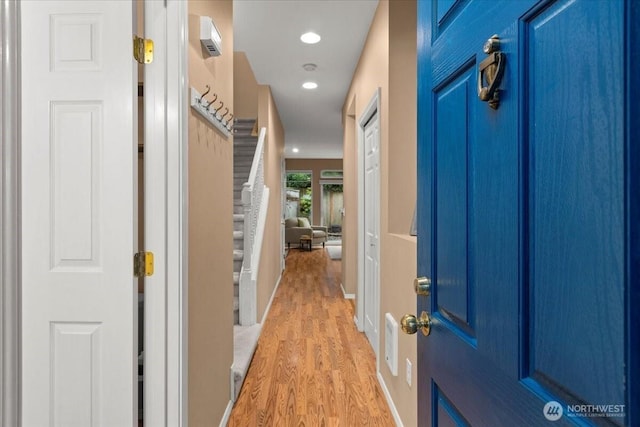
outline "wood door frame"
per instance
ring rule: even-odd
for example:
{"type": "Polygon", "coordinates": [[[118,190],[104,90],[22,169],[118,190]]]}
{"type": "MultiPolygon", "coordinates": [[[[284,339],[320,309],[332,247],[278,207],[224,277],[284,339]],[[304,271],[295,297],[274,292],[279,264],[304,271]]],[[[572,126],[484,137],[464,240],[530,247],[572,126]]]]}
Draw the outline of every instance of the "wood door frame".
{"type": "MultiPolygon", "coordinates": [[[[166,82],[173,82],[174,86],[165,85],[162,94],[154,97],[166,114],[155,118],[155,125],[164,130],[164,141],[173,141],[174,145],[166,144],[166,162],[160,174],[166,201],[163,208],[167,224],[156,231],[162,235],[157,238],[165,241],[166,273],[166,309],[161,311],[166,339],[165,370],[163,380],[166,391],[164,401],[167,425],[186,426],[188,421],[187,381],[188,339],[187,258],[188,214],[187,210],[188,188],[187,141],[188,107],[186,103],[188,24],[187,4],[179,0],[167,0],[164,19],[150,23],[150,31],[160,31],[166,44],[166,55],[155,58],[163,61],[166,82]],[[181,37],[166,37],[167,34],[179,34],[181,37]]],[[[21,281],[20,272],[22,261],[20,257],[20,201],[21,189],[19,163],[20,139],[20,98],[19,39],[20,3],[9,0],[1,0],[0,5],[2,56],[0,74],[2,101],[0,109],[2,164],[0,178],[1,201],[0,220],[2,231],[0,238],[0,304],[3,328],[0,332],[0,354],[2,358],[0,370],[0,420],[3,425],[21,426],[20,399],[21,391],[19,380],[21,374],[20,355],[22,344],[20,340],[21,281]]]]}
{"type": "Polygon", "coordinates": [[[0,369],[0,425],[20,426],[20,379],[21,375],[20,356],[21,313],[20,308],[21,279],[20,238],[20,169],[19,154],[21,146],[20,131],[21,109],[20,105],[19,30],[19,13],[20,3],[12,0],[1,0],[0,5],[0,38],[2,55],[0,73],[0,85],[2,96],[0,107],[1,157],[2,161],[0,179],[1,208],[0,213],[0,308],[1,312],[0,349],[1,364],[0,369]]]}
{"type": "MultiPolygon", "coordinates": [[[[364,332],[365,328],[365,310],[364,301],[365,283],[364,278],[366,250],[365,241],[366,236],[365,229],[365,188],[364,184],[365,180],[365,126],[374,115],[377,115],[377,119],[380,126],[381,120],[380,112],[381,110],[381,88],[378,87],[360,116],[357,121],[357,160],[358,170],[357,174],[358,180],[358,250],[357,261],[358,265],[357,270],[357,327],[360,332],[364,332]]],[[[374,303],[378,316],[380,310],[379,291],[375,302],[374,303]]],[[[378,365],[379,359],[378,354],[380,349],[374,348],[378,365]]],[[[378,231],[380,231],[380,221],[378,216],[378,231]]],[[[378,262],[379,260],[380,249],[378,244],[378,262]]],[[[379,329],[378,331],[378,346],[379,344],[379,329]]],[[[380,210],[379,202],[378,206],[380,210]]]]}

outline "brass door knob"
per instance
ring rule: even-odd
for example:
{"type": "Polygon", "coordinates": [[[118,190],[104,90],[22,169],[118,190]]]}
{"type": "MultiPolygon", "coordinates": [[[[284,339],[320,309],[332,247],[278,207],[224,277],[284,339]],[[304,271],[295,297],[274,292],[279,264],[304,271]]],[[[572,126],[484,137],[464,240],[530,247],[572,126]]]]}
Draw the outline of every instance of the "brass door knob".
{"type": "Polygon", "coordinates": [[[425,310],[421,314],[419,319],[414,315],[407,314],[402,317],[401,322],[401,326],[404,333],[408,334],[415,334],[419,330],[421,330],[424,336],[428,336],[430,334],[431,326],[431,319],[429,315],[425,310]]]}
{"type": "Polygon", "coordinates": [[[419,277],[414,279],[414,289],[416,293],[417,294],[423,296],[428,296],[430,295],[431,285],[431,281],[429,278],[425,277],[419,277]]]}

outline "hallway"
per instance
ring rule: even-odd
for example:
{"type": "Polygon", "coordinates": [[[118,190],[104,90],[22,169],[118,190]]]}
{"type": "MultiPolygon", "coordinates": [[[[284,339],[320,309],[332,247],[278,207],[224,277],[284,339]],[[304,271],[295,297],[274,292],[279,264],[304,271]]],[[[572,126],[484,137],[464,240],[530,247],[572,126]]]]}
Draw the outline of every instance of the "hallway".
{"type": "Polygon", "coordinates": [[[341,262],[331,260],[324,249],[316,247],[310,252],[293,249],[289,251],[283,276],[264,325],[256,351],[239,397],[231,414],[229,426],[371,426],[393,426],[394,422],[376,376],[375,355],[364,334],[358,332],[353,320],[354,312],[352,301],[344,299],[340,288],[341,262]]]}

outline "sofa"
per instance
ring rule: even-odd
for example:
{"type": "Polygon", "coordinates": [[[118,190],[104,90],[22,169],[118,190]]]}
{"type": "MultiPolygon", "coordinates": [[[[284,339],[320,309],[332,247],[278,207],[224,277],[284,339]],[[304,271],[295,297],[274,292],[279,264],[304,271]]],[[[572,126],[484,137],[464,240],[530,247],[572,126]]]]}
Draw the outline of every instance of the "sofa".
{"type": "Polygon", "coordinates": [[[298,244],[300,243],[300,238],[304,235],[312,237],[312,246],[321,243],[324,248],[328,235],[326,226],[312,226],[307,218],[295,217],[285,219],[285,241],[290,249],[291,243],[298,244]]]}

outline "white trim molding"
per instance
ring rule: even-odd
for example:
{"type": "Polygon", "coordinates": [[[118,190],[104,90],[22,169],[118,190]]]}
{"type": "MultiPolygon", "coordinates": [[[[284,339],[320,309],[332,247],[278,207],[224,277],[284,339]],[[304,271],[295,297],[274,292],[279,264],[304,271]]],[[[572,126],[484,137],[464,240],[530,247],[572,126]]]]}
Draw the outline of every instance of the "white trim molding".
{"type": "Polygon", "coordinates": [[[166,119],[168,143],[167,148],[167,288],[168,295],[167,320],[167,425],[182,427],[188,426],[188,244],[188,115],[189,106],[187,102],[188,58],[188,9],[187,2],[180,0],[168,0],[166,8],[166,29],[167,58],[171,58],[167,64],[167,110],[166,119]]]}
{"type": "Polygon", "coordinates": [[[0,315],[0,384],[0,424],[4,426],[20,426],[20,398],[21,394],[20,381],[21,372],[20,319],[21,262],[20,255],[20,167],[20,89],[19,42],[20,3],[13,0],[0,0],[0,50],[1,54],[0,81],[1,96],[0,107],[0,160],[1,164],[0,185],[0,315]]]}
{"type": "MultiPolygon", "coordinates": [[[[233,402],[231,399],[228,403],[220,423],[218,427],[226,427],[229,421],[230,417],[233,407],[233,402]]],[[[232,379],[233,377],[233,372],[231,375],[232,379]]]]}
{"type": "Polygon", "coordinates": [[[401,419],[400,415],[397,409],[381,373],[378,370],[377,374],[377,378],[390,409],[397,427],[402,427],[404,426],[401,419]]]}
{"type": "Polygon", "coordinates": [[[340,286],[344,299],[355,299],[355,294],[352,293],[348,294],[346,292],[342,283],[341,282],[340,286]]]}
{"type": "Polygon", "coordinates": [[[267,316],[271,308],[273,300],[280,285],[282,277],[282,273],[278,278],[275,286],[268,303],[263,314],[263,316],[260,323],[263,324],[265,323],[267,316]]]}
{"type": "Polygon", "coordinates": [[[157,1],[145,0],[145,36],[156,40],[156,63],[154,67],[145,67],[144,101],[145,105],[145,140],[157,142],[145,145],[145,212],[155,212],[145,216],[145,250],[154,251],[156,265],[163,265],[167,268],[156,269],[156,274],[145,281],[145,389],[144,397],[145,425],[188,426],[187,382],[188,340],[187,332],[188,306],[187,289],[188,177],[188,96],[187,77],[188,15],[186,2],[178,0],[157,1]],[[156,325],[150,331],[146,325],[156,325]]]}

